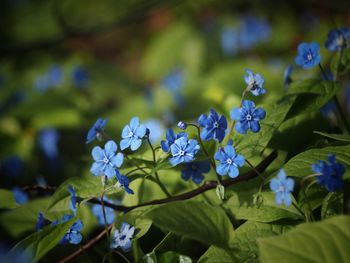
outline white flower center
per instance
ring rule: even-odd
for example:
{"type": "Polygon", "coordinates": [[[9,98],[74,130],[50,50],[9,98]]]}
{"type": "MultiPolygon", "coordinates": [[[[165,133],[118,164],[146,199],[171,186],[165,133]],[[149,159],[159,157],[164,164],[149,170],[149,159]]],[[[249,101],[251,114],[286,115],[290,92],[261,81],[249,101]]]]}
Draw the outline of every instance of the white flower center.
{"type": "Polygon", "coordinates": [[[312,56],[310,52],[307,56],[307,60],[311,61],[313,57],[312,56]]]}
{"type": "Polygon", "coordinates": [[[214,128],[218,128],[219,126],[218,122],[216,120],[214,123],[214,128]]]}
{"type": "Polygon", "coordinates": [[[283,186],[279,186],[277,191],[280,192],[284,192],[285,191],[285,187],[283,186]]]}
{"type": "Polygon", "coordinates": [[[232,159],[229,158],[226,160],[227,164],[231,165],[232,163],[232,159]]]}
{"type": "Polygon", "coordinates": [[[131,137],[133,136],[133,132],[131,131],[130,130],[128,136],[131,137]]]}
{"type": "Polygon", "coordinates": [[[249,114],[246,115],[246,120],[248,121],[252,120],[252,116],[249,114]]]}
{"type": "Polygon", "coordinates": [[[104,163],[107,164],[109,163],[109,159],[105,157],[103,160],[104,163]]]}
{"type": "Polygon", "coordinates": [[[182,150],[180,150],[179,153],[180,156],[182,156],[186,153],[182,150]]]}

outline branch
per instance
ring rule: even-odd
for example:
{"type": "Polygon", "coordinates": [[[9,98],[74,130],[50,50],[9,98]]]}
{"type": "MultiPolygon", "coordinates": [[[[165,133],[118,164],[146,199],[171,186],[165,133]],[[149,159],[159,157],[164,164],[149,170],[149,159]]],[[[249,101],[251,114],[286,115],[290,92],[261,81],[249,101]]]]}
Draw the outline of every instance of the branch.
{"type": "MultiPolygon", "coordinates": [[[[204,185],[194,190],[178,195],[167,198],[155,200],[143,203],[137,205],[131,206],[116,205],[108,202],[104,202],[104,206],[112,208],[117,211],[121,211],[125,213],[129,212],[134,209],[145,206],[163,204],[177,201],[190,199],[209,190],[217,188],[218,181],[207,181],[204,185]]],[[[243,181],[247,181],[256,177],[260,174],[264,172],[267,168],[277,156],[277,152],[275,150],[269,155],[257,166],[255,170],[252,170],[233,179],[227,179],[222,181],[222,185],[226,187],[243,181]]],[[[100,200],[96,199],[92,199],[88,202],[99,204],[101,204],[100,200]]]]}
{"type": "Polygon", "coordinates": [[[64,263],[68,262],[72,260],[91,247],[100,240],[106,235],[107,231],[111,230],[112,226],[113,225],[109,225],[107,229],[105,229],[87,243],[79,248],[79,249],[66,257],[60,261],[58,262],[60,263],[64,263]]]}
{"type": "MultiPolygon", "coordinates": [[[[186,193],[171,197],[152,201],[133,206],[126,206],[111,204],[113,203],[104,202],[104,206],[112,208],[119,211],[126,213],[136,208],[151,205],[162,204],[177,201],[189,199],[194,197],[208,190],[216,188],[217,184],[217,181],[207,181],[204,185],[192,191],[186,192],[186,193]]],[[[256,177],[261,173],[263,173],[266,169],[273,161],[277,156],[277,151],[274,151],[262,161],[260,163],[255,169],[244,174],[236,178],[232,179],[227,179],[222,181],[222,185],[228,186],[252,179],[256,177]]],[[[75,258],[88,249],[101,239],[112,227],[110,224],[107,229],[103,230],[99,235],[92,239],[78,250],[68,256],[58,263],[65,263],[75,258]]],[[[92,203],[101,204],[100,200],[96,198],[88,201],[92,203]]]]}

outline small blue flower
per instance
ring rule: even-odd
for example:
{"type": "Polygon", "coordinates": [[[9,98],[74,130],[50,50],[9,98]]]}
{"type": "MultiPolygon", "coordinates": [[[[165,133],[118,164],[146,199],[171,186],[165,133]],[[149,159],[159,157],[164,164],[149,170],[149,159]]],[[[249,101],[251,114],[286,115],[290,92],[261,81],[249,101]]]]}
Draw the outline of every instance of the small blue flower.
{"type": "MultiPolygon", "coordinates": [[[[77,220],[65,234],[61,241],[60,242],[61,245],[64,245],[68,243],[73,244],[78,244],[80,243],[82,239],[81,230],[82,230],[84,226],[81,220],[77,220]]],[[[74,217],[71,215],[64,215],[62,219],[62,223],[66,222],[74,217]]]]}
{"type": "Polygon", "coordinates": [[[68,191],[70,194],[71,195],[70,200],[70,208],[72,212],[73,212],[75,216],[76,214],[76,208],[77,204],[76,193],[73,187],[74,186],[69,185],[68,187],[68,191]]]}
{"type": "Polygon", "coordinates": [[[245,162],[245,158],[241,155],[237,154],[231,142],[230,142],[223,148],[218,148],[220,149],[216,152],[214,157],[219,163],[216,168],[216,171],[219,175],[224,176],[228,174],[230,178],[234,178],[239,175],[239,171],[238,167],[242,167],[243,166],[245,162]]]}
{"type": "Polygon", "coordinates": [[[18,187],[14,187],[12,190],[14,197],[15,200],[17,204],[21,205],[26,204],[29,200],[29,198],[27,194],[21,190],[22,189],[18,187]]]}
{"type": "Polygon", "coordinates": [[[87,144],[91,142],[95,139],[100,139],[107,123],[107,120],[101,118],[100,117],[90,129],[88,132],[87,136],[86,141],[87,144]]]}
{"type": "Polygon", "coordinates": [[[154,143],[158,143],[163,135],[165,130],[162,123],[159,120],[155,119],[151,119],[144,122],[144,126],[150,131],[149,136],[148,134],[150,140],[152,144],[154,143]]]}
{"type": "Polygon", "coordinates": [[[51,86],[56,87],[60,86],[63,82],[63,72],[62,68],[58,65],[52,65],[49,69],[47,75],[48,73],[49,82],[51,86]]]}
{"type": "Polygon", "coordinates": [[[249,100],[244,100],[242,104],[242,108],[233,108],[231,111],[231,119],[237,121],[236,125],[235,123],[235,128],[238,132],[242,134],[246,134],[249,128],[250,129],[255,133],[260,130],[260,125],[259,121],[265,118],[266,114],[265,110],[261,108],[255,108],[255,103],[249,100]]]}
{"type": "Polygon", "coordinates": [[[263,19],[260,18],[252,15],[246,15],[241,19],[241,24],[239,30],[239,44],[241,49],[245,50],[249,49],[253,47],[258,43],[266,41],[270,37],[271,31],[271,27],[269,23],[263,19]]]}
{"type": "Polygon", "coordinates": [[[203,173],[208,173],[210,170],[210,162],[208,161],[198,161],[196,162],[186,163],[183,170],[182,171],[182,178],[187,181],[191,178],[194,183],[199,184],[203,181],[204,178],[203,173]]]}
{"type": "Polygon", "coordinates": [[[206,141],[212,139],[216,139],[220,142],[224,139],[225,135],[225,132],[227,128],[227,121],[224,115],[219,116],[215,110],[211,109],[210,112],[209,116],[205,114],[203,114],[198,118],[198,122],[201,127],[203,127],[203,128],[200,135],[202,140],[206,141]]]}
{"type": "Polygon", "coordinates": [[[247,85],[248,85],[247,88],[254,96],[257,96],[262,95],[266,93],[266,91],[263,87],[264,82],[264,78],[259,74],[254,74],[251,70],[247,69],[246,72],[247,73],[244,77],[244,79],[247,85]]]}
{"type": "Polygon", "coordinates": [[[171,152],[172,156],[169,160],[172,165],[175,166],[180,163],[185,162],[190,162],[194,160],[195,156],[199,150],[200,148],[199,144],[198,144],[197,140],[193,139],[188,140],[187,135],[185,138],[185,136],[175,140],[175,141],[171,146],[171,152]]]}
{"type": "Polygon", "coordinates": [[[36,224],[36,231],[38,231],[42,229],[45,225],[45,219],[43,213],[39,212],[38,216],[38,220],[36,224]]]}
{"type": "Polygon", "coordinates": [[[345,168],[343,164],[339,163],[336,162],[336,158],[334,154],[332,154],[328,156],[328,163],[324,161],[321,160],[316,163],[312,165],[312,168],[313,172],[320,174],[320,175],[316,177],[319,184],[327,189],[328,191],[333,192],[343,187],[343,176],[345,172],[345,168]]]}
{"type": "Polygon", "coordinates": [[[187,126],[188,126],[187,123],[183,122],[184,121],[179,121],[177,125],[179,129],[180,128],[182,130],[186,130],[187,126]]]}
{"type": "Polygon", "coordinates": [[[18,156],[16,155],[12,155],[1,161],[0,162],[0,169],[4,174],[9,176],[12,177],[17,177],[23,174],[24,167],[22,159],[18,156]]]}
{"type": "Polygon", "coordinates": [[[117,170],[116,176],[118,180],[118,181],[117,185],[123,187],[125,191],[129,194],[134,194],[133,190],[129,188],[129,184],[130,182],[128,177],[124,175],[121,175],[117,170]]]}
{"type": "Polygon", "coordinates": [[[175,140],[180,138],[182,137],[186,137],[187,139],[187,134],[184,132],[182,132],[176,135],[175,134],[173,130],[169,128],[169,129],[166,130],[166,140],[162,140],[161,143],[161,147],[164,152],[169,152],[170,150],[171,145],[175,142],[175,140]]]}
{"type": "Polygon", "coordinates": [[[132,151],[136,151],[141,145],[142,143],[142,139],[146,134],[146,129],[145,125],[141,124],[140,126],[139,122],[139,118],[137,117],[133,117],[130,122],[130,124],[125,126],[123,129],[122,134],[122,138],[123,138],[120,143],[121,150],[123,150],[129,147],[132,151]]]}
{"type": "Polygon", "coordinates": [[[118,146],[114,141],[110,140],[105,144],[104,150],[100,146],[95,146],[92,150],[92,156],[95,162],[92,165],[90,171],[94,176],[105,175],[110,179],[115,176],[116,176],[117,172],[116,173],[116,168],[121,166],[123,162],[124,157],[122,153],[116,153],[118,146]]]}
{"type": "MultiPolygon", "coordinates": [[[[92,212],[96,217],[98,221],[99,225],[104,226],[105,222],[104,221],[103,210],[102,205],[97,204],[92,206],[92,212]]],[[[116,215],[113,209],[109,207],[105,207],[106,222],[108,225],[112,224],[115,220],[116,219],[116,215]]],[[[112,199],[104,198],[104,201],[106,201],[110,203],[113,203],[112,199]]]]}
{"type": "Polygon", "coordinates": [[[118,248],[119,246],[123,251],[127,252],[130,250],[132,242],[132,240],[131,240],[134,234],[135,228],[127,223],[123,222],[121,226],[120,230],[116,229],[112,237],[111,242],[111,248],[114,249],[118,248]]]}
{"type": "Polygon", "coordinates": [[[172,70],[168,75],[164,77],[163,81],[162,81],[164,86],[170,91],[173,92],[177,92],[183,87],[184,81],[184,75],[182,70],[176,69],[174,70],[172,70]]]}
{"type": "Polygon", "coordinates": [[[58,141],[59,143],[60,136],[57,130],[52,128],[46,128],[40,131],[38,140],[39,146],[47,158],[52,160],[57,158],[59,154],[58,145],[58,141]]]}
{"type": "Polygon", "coordinates": [[[314,42],[313,42],[309,44],[307,43],[303,43],[299,44],[298,49],[298,54],[295,60],[296,65],[297,65],[305,69],[310,69],[319,64],[321,60],[321,57],[319,53],[319,49],[320,49],[318,44],[314,42]]]}
{"type": "Polygon", "coordinates": [[[229,56],[233,55],[238,51],[239,43],[239,38],[238,40],[239,34],[238,36],[238,31],[235,27],[231,26],[226,26],[222,31],[220,36],[220,40],[221,46],[225,54],[229,56]]]}
{"type": "Polygon", "coordinates": [[[275,179],[274,177],[270,182],[270,188],[274,193],[275,191],[275,202],[280,206],[283,202],[287,208],[288,207],[292,204],[291,192],[293,191],[294,187],[294,181],[292,178],[288,178],[285,172],[282,168],[275,179]]]}
{"type": "Polygon", "coordinates": [[[325,43],[325,47],[332,52],[340,50],[343,48],[347,48],[349,46],[350,36],[350,28],[344,28],[340,29],[334,29],[328,32],[328,38],[325,43]]]}
{"type": "Polygon", "coordinates": [[[336,112],[337,114],[337,107],[334,101],[329,101],[320,108],[320,111],[322,115],[326,118],[331,120],[335,120],[336,122],[337,117],[336,112]]]}
{"type": "Polygon", "coordinates": [[[285,69],[283,77],[284,82],[284,86],[287,87],[292,83],[291,75],[293,71],[293,69],[292,65],[287,65],[289,66],[285,69]]]}
{"type": "Polygon", "coordinates": [[[86,69],[80,66],[75,66],[72,72],[72,78],[74,85],[78,88],[86,88],[89,84],[89,78],[88,73],[86,69]]]}

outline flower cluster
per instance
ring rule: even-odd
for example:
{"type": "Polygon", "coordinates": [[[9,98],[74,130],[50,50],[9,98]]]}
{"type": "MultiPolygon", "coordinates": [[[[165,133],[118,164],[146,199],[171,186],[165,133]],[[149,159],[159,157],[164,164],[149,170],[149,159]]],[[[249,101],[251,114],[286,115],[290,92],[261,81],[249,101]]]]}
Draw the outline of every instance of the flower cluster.
{"type": "Polygon", "coordinates": [[[342,179],[345,172],[345,168],[343,164],[339,163],[336,162],[336,158],[334,154],[332,154],[328,156],[328,162],[321,160],[316,163],[312,165],[312,169],[317,175],[316,177],[319,184],[327,189],[328,191],[333,192],[342,188],[343,186],[343,181],[342,179]]]}

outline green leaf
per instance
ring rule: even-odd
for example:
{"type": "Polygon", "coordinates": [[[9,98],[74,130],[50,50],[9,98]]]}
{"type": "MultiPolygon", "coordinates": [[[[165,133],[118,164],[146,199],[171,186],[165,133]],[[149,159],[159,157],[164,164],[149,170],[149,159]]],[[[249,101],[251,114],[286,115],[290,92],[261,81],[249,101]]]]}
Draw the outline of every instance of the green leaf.
{"type": "Polygon", "coordinates": [[[283,205],[279,206],[275,203],[274,193],[270,192],[264,192],[260,194],[263,199],[261,206],[254,205],[253,194],[252,192],[242,192],[240,193],[234,193],[232,197],[225,203],[224,207],[230,211],[236,219],[250,220],[254,221],[263,222],[271,222],[286,218],[295,220],[299,220],[303,218],[303,217],[294,206],[288,207],[288,208],[283,205]]]}
{"type": "Polygon", "coordinates": [[[322,219],[330,218],[331,217],[341,214],[343,211],[343,193],[333,192],[329,192],[325,198],[324,198],[321,209],[321,215],[322,219]]]}
{"type": "Polygon", "coordinates": [[[318,131],[314,131],[314,133],[324,136],[324,137],[339,141],[350,142],[350,135],[342,134],[331,134],[318,131]]]}
{"type": "Polygon", "coordinates": [[[276,103],[272,104],[271,103],[262,105],[258,105],[257,107],[263,107],[266,111],[266,118],[261,121],[261,129],[258,133],[254,133],[250,132],[248,134],[242,135],[235,132],[235,135],[233,137],[233,141],[238,152],[244,156],[249,159],[253,156],[261,153],[266,147],[271,139],[272,139],[273,135],[277,130],[285,119],[288,113],[294,102],[295,98],[294,96],[286,96],[281,100],[276,103]]]}
{"type": "Polygon", "coordinates": [[[307,262],[348,262],[350,255],[349,244],[350,246],[350,216],[339,216],[315,223],[305,223],[298,226],[286,234],[280,236],[261,239],[258,240],[259,249],[261,262],[275,263],[286,262],[284,263],[307,262]]]}
{"type": "Polygon", "coordinates": [[[350,168],[350,144],[345,146],[335,146],[327,147],[320,149],[314,149],[308,150],[299,154],[295,156],[286,163],[284,167],[285,171],[288,176],[303,177],[312,174],[311,165],[315,163],[319,160],[326,160],[329,154],[336,154],[336,160],[346,166],[348,171],[350,168]]]}
{"type": "Polygon", "coordinates": [[[72,185],[75,190],[78,197],[85,199],[92,198],[97,196],[101,196],[103,189],[100,176],[94,176],[91,175],[83,177],[74,177],[70,178],[61,184],[57,189],[51,198],[51,201],[48,207],[48,211],[61,210],[69,210],[68,202],[70,195],[67,189],[69,185],[72,185]]]}
{"type": "Polygon", "coordinates": [[[215,246],[210,246],[208,250],[202,255],[198,261],[198,263],[220,263],[225,262],[236,263],[241,262],[234,256],[235,254],[233,251],[232,253],[227,250],[222,249],[215,246]]]}
{"type": "Polygon", "coordinates": [[[309,79],[298,82],[293,82],[288,90],[288,95],[298,95],[296,100],[289,114],[288,113],[288,118],[293,117],[300,114],[305,114],[305,113],[314,111],[319,109],[326,103],[336,95],[340,88],[340,85],[332,81],[321,80],[317,79],[309,79]]]}
{"type": "Polygon", "coordinates": [[[75,219],[71,219],[71,220],[53,227],[49,226],[46,227],[42,230],[31,235],[27,237],[21,241],[13,248],[11,252],[19,251],[20,252],[24,251],[28,255],[29,255],[32,260],[31,262],[36,262],[40,260],[44,255],[52,249],[58,244],[65,234],[70,228],[74,222],[75,219]]]}
{"type": "Polygon", "coordinates": [[[223,210],[198,201],[189,200],[187,201],[175,202],[153,208],[145,216],[153,221],[154,224],[163,229],[210,245],[216,245],[223,248],[229,247],[234,234],[234,229],[229,219],[223,210]]]}
{"type": "Polygon", "coordinates": [[[14,198],[13,192],[9,190],[1,189],[0,190],[0,201],[1,199],[0,205],[0,209],[11,209],[15,208],[19,206],[16,202],[14,198]]]}
{"type": "Polygon", "coordinates": [[[49,198],[42,198],[40,199],[32,200],[27,203],[12,210],[4,212],[0,216],[0,223],[12,236],[17,237],[26,232],[30,231],[34,231],[36,222],[37,222],[39,212],[44,212],[50,200],[49,198]]]}
{"type": "Polygon", "coordinates": [[[136,240],[140,238],[146,234],[150,228],[152,224],[152,221],[143,217],[143,215],[147,213],[151,208],[149,207],[140,207],[129,212],[121,217],[118,218],[118,222],[127,222],[133,226],[134,226],[136,230],[135,235],[132,240],[136,240]]]}
{"type": "Polygon", "coordinates": [[[179,263],[177,262],[186,263],[191,263],[192,261],[193,260],[189,257],[172,251],[167,251],[169,252],[166,252],[157,256],[157,262],[160,263],[179,263]]]}
{"type": "Polygon", "coordinates": [[[239,260],[239,262],[258,262],[258,249],[257,238],[273,236],[282,234],[292,229],[292,226],[285,225],[281,224],[277,224],[263,223],[251,221],[247,221],[236,229],[235,233],[236,233],[234,240],[236,250],[235,255],[239,260]]]}

